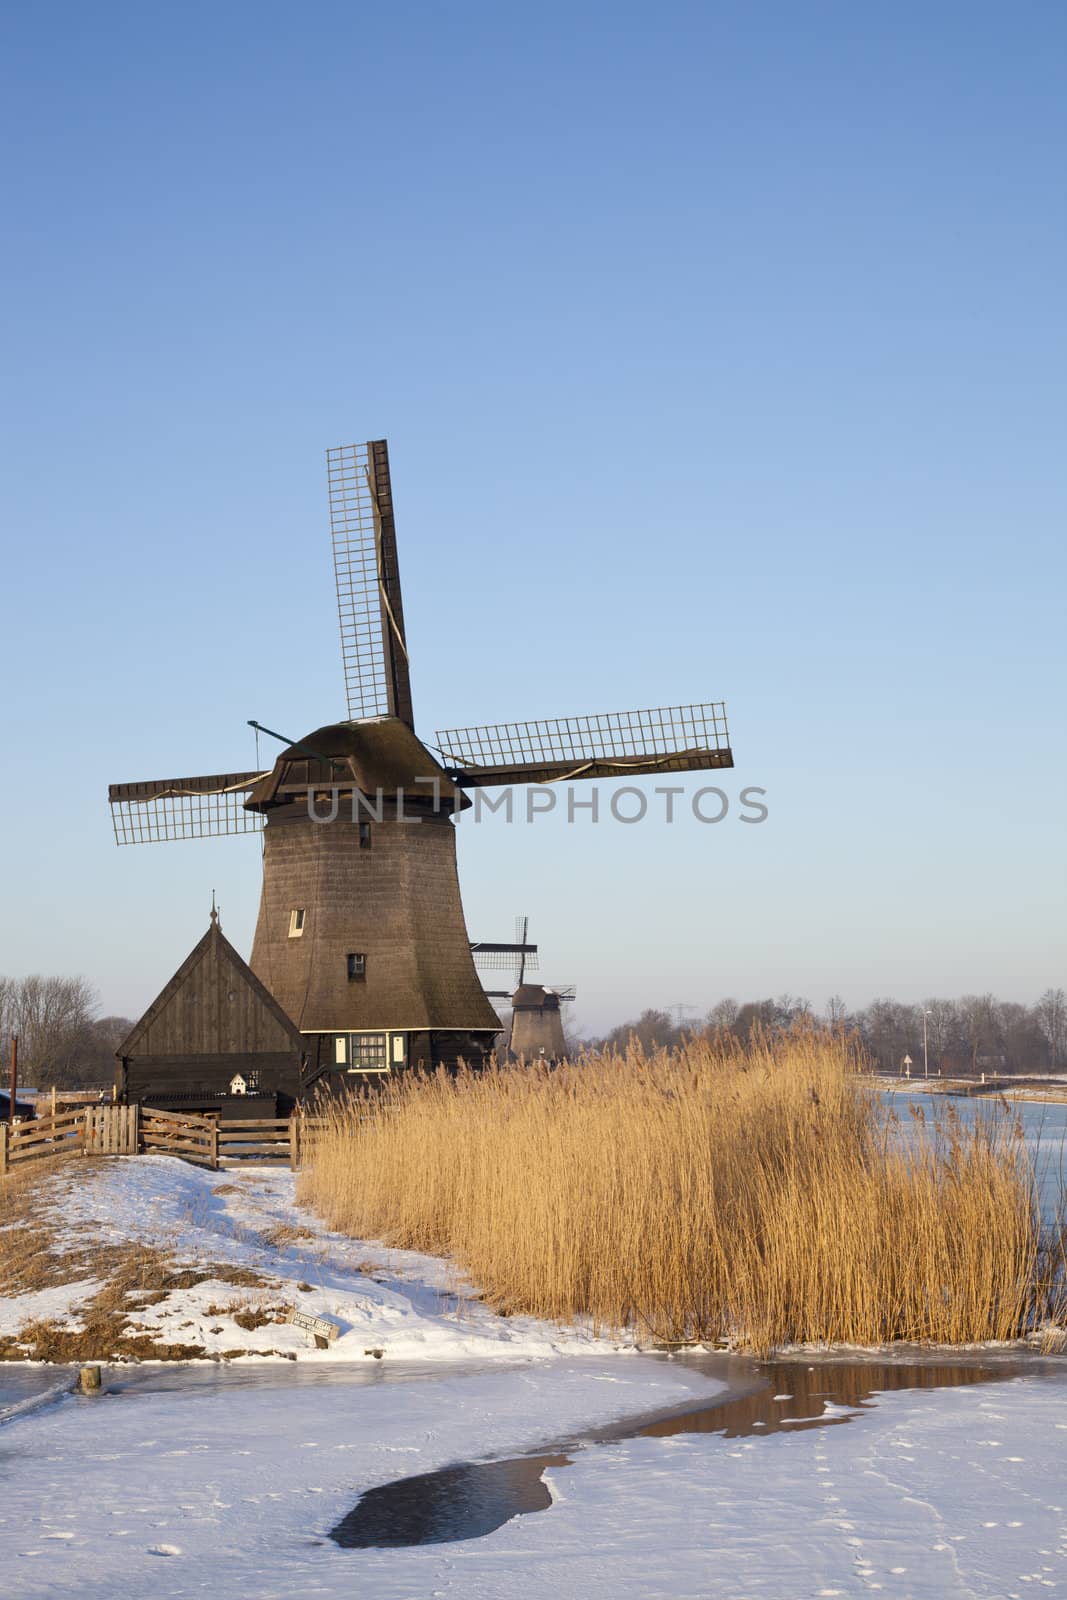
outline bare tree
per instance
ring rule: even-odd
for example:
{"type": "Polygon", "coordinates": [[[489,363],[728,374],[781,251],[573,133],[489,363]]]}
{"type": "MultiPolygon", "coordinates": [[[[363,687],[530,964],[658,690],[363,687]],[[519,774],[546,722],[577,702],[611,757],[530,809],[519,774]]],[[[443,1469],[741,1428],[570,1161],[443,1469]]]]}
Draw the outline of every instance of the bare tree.
{"type": "Polygon", "coordinates": [[[38,1085],[53,1084],[63,1087],[73,1086],[81,1077],[81,1064],[88,1052],[96,1003],[95,992],[85,978],[33,975],[21,980],[3,980],[4,1032],[19,1035],[23,1080],[38,1085]]]}
{"type": "Polygon", "coordinates": [[[1015,1073],[1024,1072],[1041,1062],[1045,1049],[1045,1041],[1037,1014],[1037,1009],[1013,1002],[1000,1002],[997,1006],[998,1024],[1008,1071],[1015,1073]]]}
{"type": "Polygon", "coordinates": [[[928,1047],[930,1058],[940,1066],[945,1057],[960,1053],[962,1049],[962,1027],[958,1007],[954,1001],[930,997],[921,1003],[927,1014],[928,1047]]]}
{"type": "Polygon", "coordinates": [[[737,1001],[729,996],[718,1002],[708,1010],[705,1019],[705,1029],[710,1032],[732,1029],[737,1019],[739,1008],[737,1001]]]}
{"type": "Polygon", "coordinates": [[[1038,1025],[1047,1043],[1050,1069],[1054,1072],[1064,1060],[1067,1043],[1067,995],[1063,988],[1049,988],[1041,996],[1035,1009],[1038,1025]]]}
{"type": "Polygon", "coordinates": [[[972,1069],[977,1071],[983,1064],[994,1068],[1001,1064],[1004,1052],[995,997],[988,993],[983,995],[969,995],[962,997],[959,1003],[959,1010],[963,1033],[970,1057],[972,1069]]]}
{"type": "Polygon", "coordinates": [[[897,1072],[907,1054],[917,1061],[921,1054],[921,1022],[916,1008],[888,998],[880,998],[872,1002],[857,1018],[868,1047],[884,1071],[897,1072]]]}

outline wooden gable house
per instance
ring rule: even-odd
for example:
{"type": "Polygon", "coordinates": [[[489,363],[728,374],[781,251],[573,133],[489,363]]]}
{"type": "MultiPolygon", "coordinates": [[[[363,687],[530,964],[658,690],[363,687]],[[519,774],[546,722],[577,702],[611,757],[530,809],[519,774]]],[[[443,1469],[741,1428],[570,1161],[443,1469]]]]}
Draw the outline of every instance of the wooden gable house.
{"type": "Polygon", "coordinates": [[[214,909],[207,932],[119,1047],[116,1077],[119,1100],[168,1110],[218,1114],[235,1118],[287,1116],[301,1094],[306,1045],[297,1027],[224,936],[214,909]]]}

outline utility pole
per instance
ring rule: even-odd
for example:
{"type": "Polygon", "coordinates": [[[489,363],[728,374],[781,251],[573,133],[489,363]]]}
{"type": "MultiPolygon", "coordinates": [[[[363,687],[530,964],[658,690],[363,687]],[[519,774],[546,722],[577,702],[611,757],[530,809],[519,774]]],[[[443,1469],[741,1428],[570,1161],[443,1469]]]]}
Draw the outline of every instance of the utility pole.
{"type": "Polygon", "coordinates": [[[8,1121],[9,1127],[13,1127],[15,1119],[15,1112],[17,1089],[18,1065],[18,1035],[11,1035],[11,1062],[10,1095],[8,1121]]]}
{"type": "Polygon", "coordinates": [[[927,1018],[931,1013],[925,1006],[922,1010],[923,1022],[923,1039],[924,1061],[924,1079],[928,1079],[929,1075],[928,1070],[928,1049],[927,1018]]]}

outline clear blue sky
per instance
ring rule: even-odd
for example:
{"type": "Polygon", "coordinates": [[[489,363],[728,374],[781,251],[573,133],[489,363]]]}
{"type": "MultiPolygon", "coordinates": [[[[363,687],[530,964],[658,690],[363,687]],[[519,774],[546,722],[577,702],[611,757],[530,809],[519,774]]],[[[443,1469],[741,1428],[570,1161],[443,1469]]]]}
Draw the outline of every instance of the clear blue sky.
{"type": "Polygon", "coordinates": [[[2,24],[3,218],[3,905],[0,972],[83,971],[111,1009],[139,1012],[200,934],[216,887],[228,933],[248,953],[258,894],[258,841],[243,838],[117,851],[106,808],[107,782],[250,766],[249,716],[297,735],[344,712],[323,483],[326,446],[385,435],[390,439],[417,722],[424,735],[442,726],[725,697],[738,765],[724,787],[768,790],[765,825],[480,825],[458,841],[471,935],[508,938],[516,911],[529,911],[548,977],[579,983],[578,1022],[598,1028],[651,1005],[795,991],[821,1002],[991,989],[1022,1000],[1064,980],[1064,717],[1067,15],[1059,4],[500,4],[124,5],[8,7],[2,24]]]}

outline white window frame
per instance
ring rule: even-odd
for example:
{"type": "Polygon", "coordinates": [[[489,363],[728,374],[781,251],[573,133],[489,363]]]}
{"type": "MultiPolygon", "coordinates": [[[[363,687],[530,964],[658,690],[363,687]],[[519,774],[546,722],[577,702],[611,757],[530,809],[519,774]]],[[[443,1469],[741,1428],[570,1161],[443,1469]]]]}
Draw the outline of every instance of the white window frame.
{"type": "Polygon", "coordinates": [[[302,938],[306,921],[306,912],[304,908],[294,908],[290,914],[288,938],[302,938]]]}

